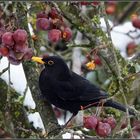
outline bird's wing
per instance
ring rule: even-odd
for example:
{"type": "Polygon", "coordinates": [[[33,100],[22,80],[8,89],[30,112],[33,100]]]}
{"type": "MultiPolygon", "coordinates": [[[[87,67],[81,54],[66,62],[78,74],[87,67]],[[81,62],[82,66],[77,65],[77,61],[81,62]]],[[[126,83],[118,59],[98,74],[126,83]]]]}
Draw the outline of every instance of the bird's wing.
{"type": "Polygon", "coordinates": [[[80,98],[79,96],[80,101],[89,101],[93,100],[104,99],[108,97],[108,94],[103,91],[92,84],[88,84],[85,88],[85,91],[81,94],[80,98]]]}
{"type": "Polygon", "coordinates": [[[75,86],[73,86],[73,84],[69,81],[59,81],[57,84],[57,96],[62,99],[65,100],[74,100],[80,96],[75,92],[75,86]]]}
{"type": "Polygon", "coordinates": [[[73,73],[74,77],[77,77],[74,79],[79,79],[79,80],[78,84],[79,82],[78,86],[80,87],[75,90],[79,93],[81,93],[79,97],[79,100],[82,101],[87,101],[101,99],[107,98],[108,94],[96,86],[91,83],[91,82],[84,78],[80,76],[75,73],[73,73]],[[82,93],[81,91],[82,89],[82,93]]]}
{"type": "Polygon", "coordinates": [[[60,80],[57,84],[58,91],[59,91],[61,92],[57,92],[58,97],[59,97],[64,100],[68,100],[83,101],[88,101],[93,100],[106,98],[107,96],[108,95],[97,87],[92,84],[86,79],[80,76],[73,72],[72,75],[71,79],[68,81],[61,81],[60,83],[60,80]]]}

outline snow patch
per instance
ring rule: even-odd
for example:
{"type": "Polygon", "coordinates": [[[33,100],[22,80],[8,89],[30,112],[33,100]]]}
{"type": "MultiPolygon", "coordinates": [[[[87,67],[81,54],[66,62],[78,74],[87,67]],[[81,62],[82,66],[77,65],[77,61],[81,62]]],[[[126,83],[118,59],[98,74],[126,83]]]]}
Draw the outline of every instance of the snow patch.
{"type": "Polygon", "coordinates": [[[36,129],[39,128],[43,129],[45,132],[45,129],[42,121],[40,117],[40,114],[37,112],[33,113],[32,113],[28,115],[29,121],[29,122],[33,122],[33,125],[36,129]]]}

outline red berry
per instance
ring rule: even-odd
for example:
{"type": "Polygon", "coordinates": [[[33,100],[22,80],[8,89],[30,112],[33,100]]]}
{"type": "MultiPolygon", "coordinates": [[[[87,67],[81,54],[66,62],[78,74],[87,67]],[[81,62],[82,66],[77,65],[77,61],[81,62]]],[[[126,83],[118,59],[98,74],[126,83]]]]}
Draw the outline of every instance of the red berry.
{"type": "Polygon", "coordinates": [[[14,33],[8,32],[7,32],[3,34],[2,37],[2,43],[3,43],[10,46],[14,45],[13,34],[14,33]]]}
{"type": "Polygon", "coordinates": [[[21,58],[22,59],[20,55],[22,54],[17,54],[12,50],[10,50],[9,53],[8,59],[11,64],[15,65],[19,65],[21,61],[21,58]],[[18,60],[19,58],[20,60],[18,60]],[[17,58],[18,56],[18,59],[17,58]]]}
{"type": "Polygon", "coordinates": [[[100,2],[99,1],[95,1],[91,3],[93,4],[91,5],[95,6],[99,5],[100,2]]]}
{"type": "Polygon", "coordinates": [[[135,42],[132,42],[128,43],[128,44],[126,48],[126,51],[128,56],[132,56],[136,51],[137,45],[136,46],[135,42]]]}
{"type": "Polygon", "coordinates": [[[134,43],[136,42],[130,42],[129,44],[128,42],[127,48],[130,49],[134,49],[138,46],[134,43]]]}
{"type": "Polygon", "coordinates": [[[6,47],[1,47],[0,50],[0,55],[4,56],[8,56],[9,52],[9,49],[6,47]]]}
{"type": "Polygon", "coordinates": [[[140,19],[136,18],[132,20],[132,24],[135,28],[139,28],[140,30],[140,19]]]}
{"type": "Polygon", "coordinates": [[[98,120],[96,116],[86,116],[88,117],[84,117],[84,127],[88,129],[95,129],[98,123],[98,120]]]}
{"type": "Polygon", "coordinates": [[[22,62],[20,60],[16,59],[13,58],[9,56],[8,59],[9,62],[14,65],[18,65],[22,62]]]}
{"type": "Polygon", "coordinates": [[[27,48],[29,47],[25,44],[15,44],[14,47],[14,51],[17,52],[24,52],[26,48],[27,48]]]}
{"type": "Polygon", "coordinates": [[[116,6],[110,5],[106,7],[106,13],[110,15],[114,14],[116,10],[116,6]]]}
{"type": "Polygon", "coordinates": [[[48,15],[49,15],[49,17],[53,19],[58,18],[59,15],[58,14],[57,10],[53,7],[50,11],[48,15]]]}
{"type": "Polygon", "coordinates": [[[52,19],[50,22],[50,29],[58,29],[62,31],[64,30],[65,24],[63,21],[63,20],[56,18],[58,19],[52,19]]]}
{"type": "Polygon", "coordinates": [[[32,48],[26,48],[24,52],[23,60],[31,60],[32,56],[33,56],[33,52],[32,48]]]}
{"type": "Polygon", "coordinates": [[[116,120],[112,117],[108,117],[107,119],[106,117],[103,121],[103,122],[108,123],[111,127],[113,130],[116,126],[116,120]]]}
{"type": "Polygon", "coordinates": [[[12,59],[17,59],[15,55],[15,51],[13,50],[9,50],[9,57],[14,58],[12,59]]]}
{"type": "Polygon", "coordinates": [[[95,57],[94,55],[94,61],[96,65],[102,65],[102,63],[100,57],[96,55],[95,57]]]}
{"type": "Polygon", "coordinates": [[[44,11],[42,12],[37,13],[37,18],[48,18],[48,16],[44,11]]]}
{"type": "Polygon", "coordinates": [[[127,127],[127,122],[123,122],[121,126],[121,129],[123,129],[127,127]]]}
{"type": "Polygon", "coordinates": [[[59,41],[60,41],[61,37],[61,31],[57,29],[53,29],[49,31],[48,34],[48,38],[50,42],[55,42],[55,43],[59,41]]]}
{"type": "Polygon", "coordinates": [[[13,33],[13,37],[16,43],[18,44],[22,44],[26,42],[27,38],[27,32],[25,30],[21,29],[18,29],[13,33]]]}
{"type": "Polygon", "coordinates": [[[48,19],[44,18],[38,18],[36,22],[36,25],[37,29],[42,30],[48,30],[50,26],[50,21],[48,19]]]}
{"type": "Polygon", "coordinates": [[[110,135],[111,131],[111,126],[107,123],[99,122],[97,127],[96,132],[100,137],[106,137],[110,135]]]}
{"type": "Polygon", "coordinates": [[[24,53],[22,52],[14,52],[14,56],[15,56],[17,60],[22,60],[22,59],[24,55],[24,53]]]}
{"type": "Polygon", "coordinates": [[[72,37],[72,33],[71,29],[67,27],[67,29],[66,27],[62,33],[62,37],[65,41],[69,41],[72,37]]]}
{"type": "Polygon", "coordinates": [[[82,1],[84,2],[80,2],[80,4],[86,6],[90,4],[90,2],[82,1]]]}

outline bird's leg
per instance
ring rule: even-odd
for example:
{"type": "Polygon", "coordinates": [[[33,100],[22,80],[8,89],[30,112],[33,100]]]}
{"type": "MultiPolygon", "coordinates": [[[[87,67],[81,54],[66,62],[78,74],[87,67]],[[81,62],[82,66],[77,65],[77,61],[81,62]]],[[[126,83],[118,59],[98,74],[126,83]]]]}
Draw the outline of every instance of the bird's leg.
{"type": "Polygon", "coordinates": [[[67,111],[65,109],[64,114],[64,121],[66,121],[67,111]]]}
{"type": "Polygon", "coordinates": [[[73,113],[69,120],[64,124],[66,125],[63,125],[63,129],[66,128],[70,121],[75,117],[77,113],[73,113]]]}
{"type": "Polygon", "coordinates": [[[91,103],[93,104],[89,104],[86,106],[81,106],[81,110],[84,110],[90,107],[100,103],[99,101],[95,102],[91,103]]]}
{"type": "Polygon", "coordinates": [[[102,107],[100,109],[96,109],[96,116],[99,116],[103,109],[105,101],[104,100],[100,100],[100,101],[97,107],[102,107]]]}

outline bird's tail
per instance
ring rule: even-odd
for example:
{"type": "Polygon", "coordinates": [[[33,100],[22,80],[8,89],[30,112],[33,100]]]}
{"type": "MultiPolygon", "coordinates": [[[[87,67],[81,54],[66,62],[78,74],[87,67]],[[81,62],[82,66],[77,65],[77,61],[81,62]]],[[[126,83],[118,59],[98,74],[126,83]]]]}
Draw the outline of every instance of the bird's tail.
{"type": "MultiPolygon", "coordinates": [[[[123,105],[117,102],[112,100],[107,100],[109,101],[105,102],[104,106],[112,107],[119,110],[126,112],[126,107],[123,105]]],[[[130,115],[134,115],[135,117],[135,114],[132,110],[128,109],[130,115]]]]}

